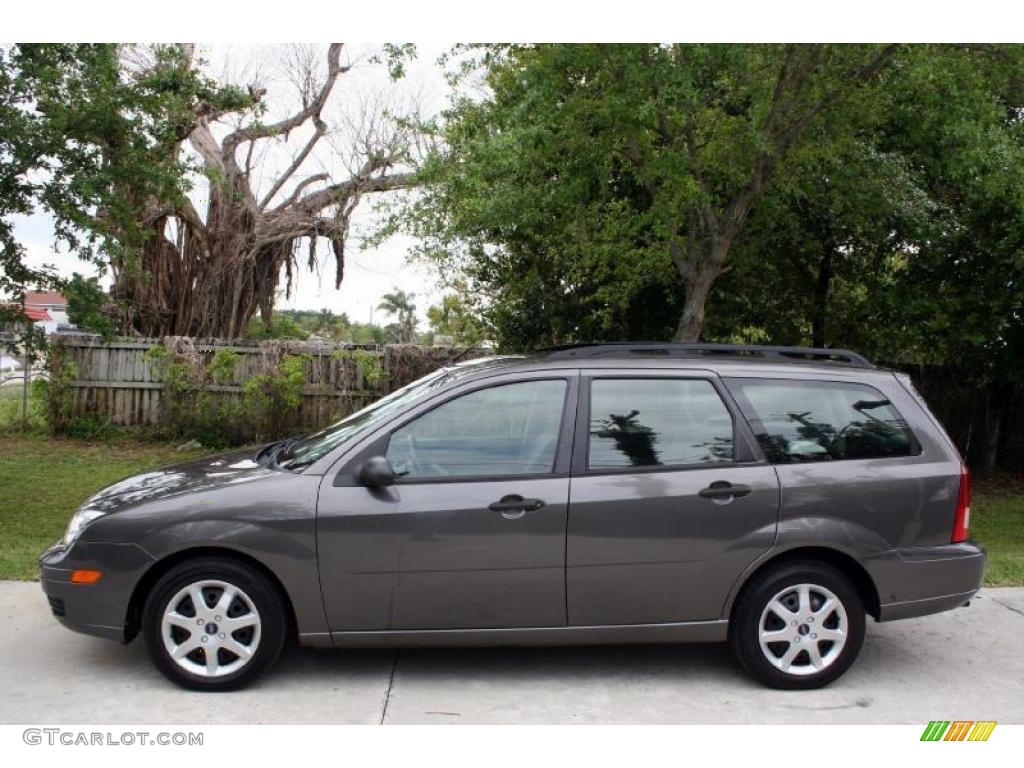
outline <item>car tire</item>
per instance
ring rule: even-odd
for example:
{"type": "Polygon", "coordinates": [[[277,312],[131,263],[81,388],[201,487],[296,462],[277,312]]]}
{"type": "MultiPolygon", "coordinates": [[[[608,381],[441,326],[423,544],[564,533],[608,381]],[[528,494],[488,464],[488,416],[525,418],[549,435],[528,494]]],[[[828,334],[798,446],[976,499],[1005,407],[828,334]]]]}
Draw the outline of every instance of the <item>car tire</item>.
{"type": "Polygon", "coordinates": [[[757,575],[743,590],[733,610],[729,630],[730,645],[744,669],[757,680],[772,688],[798,690],[820,688],[839,678],[852,664],[860,651],[865,633],[865,612],[862,599],[851,581],[835,567],[817,561],[798,561],[784,564],[757,575]]]}
{"type": "Polygon", "coordinates": [[[259,570],[243,562],[221,557],[201,557],[181,563],[162,576],[149,593],[142,616],[143,634],[147,649],[156,667],[170,680],[187,689],[209,691],[236,690],[250,684],[273,666],[281,655],[289,624],[284,600],[276,586],[259,570]]]}

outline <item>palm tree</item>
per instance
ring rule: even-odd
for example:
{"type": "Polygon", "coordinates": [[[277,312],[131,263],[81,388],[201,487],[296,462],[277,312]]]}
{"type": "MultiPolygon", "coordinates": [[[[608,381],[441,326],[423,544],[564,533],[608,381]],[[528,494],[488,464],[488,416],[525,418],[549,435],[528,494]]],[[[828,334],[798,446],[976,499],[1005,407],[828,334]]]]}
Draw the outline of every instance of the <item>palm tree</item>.
{"type": "Polygon", "coordinates": [[[389,293],[383,295],[377,308],[397,318],[396,328],[395,329],[398,343],[410,343],[415,340],[416,330],[416,319],[415,314],[416,306],[411,302],[415,297],[415,293],[408,293],[396,288],[389,293]]]}

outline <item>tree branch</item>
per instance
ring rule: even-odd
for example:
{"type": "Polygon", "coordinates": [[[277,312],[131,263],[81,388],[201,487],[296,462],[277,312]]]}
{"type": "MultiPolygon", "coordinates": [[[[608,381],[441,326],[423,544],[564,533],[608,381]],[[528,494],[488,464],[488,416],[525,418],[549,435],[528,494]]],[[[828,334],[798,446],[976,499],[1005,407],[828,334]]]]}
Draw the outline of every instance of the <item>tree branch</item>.
{"type": "MultiPolygon", "coordinates": [[[[280,190],[302,164],[327,130],[327,125],[318,115],[314,115],[315,132],[284,173],[280,175],[258,206],[261,210],[265,209],[280,190]]],[[[306,183],[298,185],[300,190],[306,183]]],[[[294,192],[290,199],[294,199],[296,195],[294,192]]]]}
{"type": "Polygon", "coordinates": [[[301,182],[296,186],[291,195],[273,210],[280,211],[290,206],[298,200],[303,190],[315,183],[328,180],[329,176],[326,172],[312,175],[301,182]]]}
{"type": "Polygon", "coordinates": [[[314,99],[300,111],[285,119],[268,125],[252,124],[237,130],[226,137],[223,143],[224,155],[233,157],[234,150],[244,141],[250,141],[282,135],[301,125],[311,118],[319,117],[327,101],[339,75],[349,70],[340,64],[340,58],[343,43],[331,43],[328,52],[328,71],[324,84],[314,99]]]}
{"type": "Polygon", "coordinates": [[[314,213],[353,196],[373,192],[382,192],[411,187],[416,176],[412,173],[395,173],[371,177],[360,175],[324,188],[300,201],[297,205],[308,213],[314,213]]]}

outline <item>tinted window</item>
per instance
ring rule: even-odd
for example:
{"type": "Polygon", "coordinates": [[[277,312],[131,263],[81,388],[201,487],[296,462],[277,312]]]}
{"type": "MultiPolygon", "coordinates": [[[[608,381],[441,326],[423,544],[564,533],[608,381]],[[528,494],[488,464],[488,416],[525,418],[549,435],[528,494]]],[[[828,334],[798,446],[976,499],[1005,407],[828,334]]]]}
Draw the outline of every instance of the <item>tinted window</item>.
{"type": "Polygon", "coordinates": [[[414,478],[470,476],[520,475],[552,472],[567,385],[564,380],[544,380],[510,384],[474,391],[443,404],[395,431],[391,436],[387,456],[399,476],[414,478]]]}
{"type": "Polygon", "coordinates": [[[905,421],[890,402],[878,390],[865,385],[834,382],[808,382],[787,380],[729,379],[728,383],[770,462],[781,463],[906,456],[916,452],[916,444],[905,421]]]}
{"type": "Polygon", "coordinates": [[[591,397],[588,466],[593,469],[605,468],[663,466],[729,462],[734,459],[732,419],[715,388],[708,381],[676,379],[595,379],[591,386],[591,397]]]}

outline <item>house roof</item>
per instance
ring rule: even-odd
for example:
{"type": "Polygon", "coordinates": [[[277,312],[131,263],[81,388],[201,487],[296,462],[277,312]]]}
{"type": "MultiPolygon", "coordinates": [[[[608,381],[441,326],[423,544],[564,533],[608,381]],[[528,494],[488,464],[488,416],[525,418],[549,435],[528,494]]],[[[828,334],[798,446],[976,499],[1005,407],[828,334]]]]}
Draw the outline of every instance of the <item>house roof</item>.
{"type": "Polygon", "coordinates": [[[65,308],[67,305],[67,300],[61,293],[53,291],[26,291],[24,302],[27,307],[38,306],[44,306],[58,308],[65,308]]]}
{"type": "Polygon", "coordinates": [[[17,311],[32,322],[51,322],[53,319],[46,309],[36,306],[35,307],[29,306],[22,307],[16,304],[0,304],[0,308],[17,311]]]}

